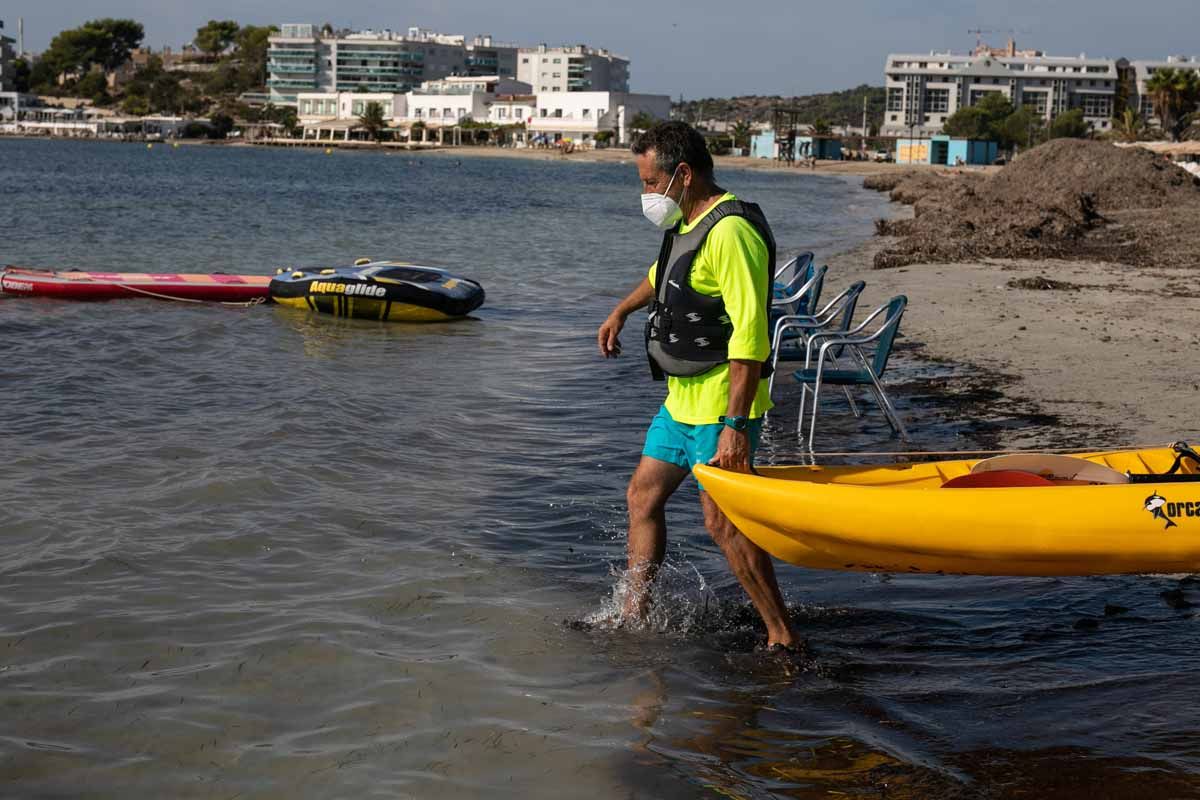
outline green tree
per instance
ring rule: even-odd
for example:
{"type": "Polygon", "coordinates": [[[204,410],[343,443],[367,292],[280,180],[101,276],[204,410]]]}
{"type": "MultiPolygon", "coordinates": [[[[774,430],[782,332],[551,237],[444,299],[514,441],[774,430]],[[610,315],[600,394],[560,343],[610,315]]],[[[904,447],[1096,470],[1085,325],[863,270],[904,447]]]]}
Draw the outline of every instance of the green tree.
{"type": "Polygon", "coordinates": [[[210,119],[212,127],[210,137],[216,139],[222,139],[226,138],[234,126],[234,119],[226,113],[219,112],[212,115],[210,119]]]}
{"type": "Polygon", "coordinates": [[[235,53],[238,64],[239,91],[251,91],[265,87],[267,76],[267,67],[269,44],[269,37],[279,31],[276,26],[260,26],[246,25],[239,30],[234,42],[236,48],[235,53]]]}
{"type": "Polygon", "coordinates": [[[822,117],[818,117],[812,124],[812,134],[816,136],[829,136],[832,132],[832,126],[830,122],[822,117]]]}
{"type": "Polygon", "coordinates": [[[1027,106],[1013,112],[1003,119],[992,124],[989,138],[995,141],[1002,150],[1010,150],[1015,146],[1027,148],[1039,143],[1043,136],[1043,118],[1033,109],[1027,106]]]}
{"type": "Polygon", "coordinates": [[[387,124],[384,113],[384,108],[380,103],[372,101],[367,103],[362,114],[358,115],[357,119],[360,127],[364,129],[372,140],[377,142],[381,141],[381,135],[387,124]]]}
{"type": "Polygon", "coordinates": [[[732,129],[732,134],[735,146],[748,148],[753,130],[751,124],[745,120],[738,120],[734,125],[732,129]]]}
{"type": "Polygon", "coordinates": [[[1091,130],[1085,121],[1082,109],[1073,109],[1058,115],[1051,123],[1048,132],[1049,139],[1062,138],[1087,138],[1091,130]]]}
{"type": "Polygon", "coordinates": [[[144,33],[142,25],[132,20],[106,18],[90,21],[77,28],[62,31],[54,37],[41,59],[55,75],[73,72],[86,72],[94,65],[98,65],[108,72],[127,62],[131,51],[141,43],[144,33]]]}
{"type": "MultiPolygon", "coordinates": [[[[176,114],[202,111],[204,106],[198,94],[179,74],[166,72],[159,57],[155,56],[149,59],[147,65],[141,70],[137,72],[125,88],[126,99],[136,108],[147,108],[142,114],[153,112],[176,114]]],[[[139,113],[128,109],[128,113],[139,113]]],[[[122,108],[127,107],[123,101],[122,108]]]]}
{"type": "Polygon", "coordinates": [[[20,92],[29,92],[31,87],[31,82],[32,70],[27,60],[23,58],[17,58],[12,62],[13,72],[13,82],[15,91],[20,92]]]}
{"type": "Polygon", "coordinates": [[[956,138],[987,140],[998,140],[1003,132],[1002,124],[1015,111],[1010,101],[1001,92],[989,92],[976,105],[961,109],[947,119],[943,127],[943,133],[956,138]]]}
{"type": "Polygon", "coordinates": [[[107,105],[111,100],[108,91],[106,74],[98,70],[91,70],[76,83],[73,91],[76,96],[91,99],[96,105],[107,105]]]}
{"type": "Polygon", "coordinates": [[[1169,68],[1160,68],[1146,81],[1146,90],[1150,97],[1156,115],[1164,132],[1168,133],[1177,141],[1189,123],[1188,116],[1195,111],[1200,98],[1200,77],[1192,70],[1169,68]]]}
{"type": "Polygon", "coordinates": [[[203,26],[198,28],[193,41],[196,47],[214,59],[226,50],[235,41],[240,29],[238,23],[232,20],[210,20],[203,26]]]}
{"type": "Polygon", "coordinates": [[[1140,115],[1130,108],[1125,108],[1119,117],[1113,119],[1113,136],[1119,141],[1131,143],[1139,141],[1145,132],[1145,124],[1140,115]]]}
{"type": "Polygon", "coordinates": [[[650,114],[644,111],[637,112],[629,123],[630,130],[639,132],[648,130],[658,124],[659,120],[650,114]]]}
{"type": "Polygon", "coordinates": [[[121,102],[121,107],[122,111],[131,116],[145,116],[151,112],[150,104],[146,97],[127,91],[121,102]]]}
{"type": "Polygon", "coordinates": [[[409,130],[410,134],[410,138],[417,137],[416,141],[424,141],[427,127],[424,121],[418,120],[411,124],[409,130]]]}

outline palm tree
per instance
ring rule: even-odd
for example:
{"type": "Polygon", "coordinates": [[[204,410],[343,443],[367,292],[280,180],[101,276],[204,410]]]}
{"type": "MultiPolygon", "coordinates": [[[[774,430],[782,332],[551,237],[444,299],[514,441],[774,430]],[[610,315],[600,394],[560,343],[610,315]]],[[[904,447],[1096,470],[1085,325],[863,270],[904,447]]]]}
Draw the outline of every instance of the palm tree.
{"type": "Polygon", "coordinates": [[[812,130],[812,134],[816,136],[829,136],[832,132],[832,126],[830,122],[823,118],[817,118],[811,126],[812,130]]]}
{"type": "Polygon", "coordinates": [[[733,126],[731,131],[735,147],[749,147],[751,135],[753,132],[751,124],[744,120],[738,120],[733,126]]]}
{"type": "Polygon", "coordinates": [[[1113,134],[1119,141],[1131,143],[1139,140],[1145,131],[1145,124],[1141,116],[1132,109],[1126,108],[1119,117],[1113,120],[1113,134]]]}
{"type": "Polygon", "coordinates": [[[362,114],[358,115],[358,123],[368,134],[373,141],[380,142],[381,134],[386,125],[383,107],[380,103],[372,101],[367,103],[362,114]]]}
{"type": "Polygon", "coordinates": [[[1200,77],[1191,69],[1160,68],[1146,81],[1146,90],[1151,99],[1154,111],[1164,132],[1170,133],[1177,141],[1186,126],[1187,118],[1195,109],[1200,98],[1200,77]]]}

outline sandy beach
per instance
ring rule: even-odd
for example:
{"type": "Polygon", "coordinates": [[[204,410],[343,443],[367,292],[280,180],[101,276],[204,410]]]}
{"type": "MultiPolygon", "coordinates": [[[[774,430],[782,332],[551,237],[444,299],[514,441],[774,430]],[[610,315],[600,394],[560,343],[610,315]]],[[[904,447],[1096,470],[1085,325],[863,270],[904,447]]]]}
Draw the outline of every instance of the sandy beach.
{"type": "MultiPolygon", "coordinates": [[[[1000,405],[1012,401],[1031,403],[1080,433],[1078,446],[1163,443],[1181,439],[1200,441],[1200,373],[1194,364],[1200,349],[1200,332],[1193,323],[1200,318],[1200,272],[1186,269],[1139,271],[1113,263],[998,260],[975,263],[918,264],[880,271],[871,267],[874,254],[888,242],[878,239],[861,248],[829,259],[831,288],[860,278],[868,283],[864,304],[874,306],[899,293],[911,299],[901,330],[908,341],[920,342],[927,356],[978,366],[1002,376],[1000,405]],[[1043,278],[1073,284],[1080,288],[1040,289],[1020,287],[1041,284],[1043,278]]],[[[1034,447],[1047,444],[1017,437],[1003,446],[1034,447]]]]}

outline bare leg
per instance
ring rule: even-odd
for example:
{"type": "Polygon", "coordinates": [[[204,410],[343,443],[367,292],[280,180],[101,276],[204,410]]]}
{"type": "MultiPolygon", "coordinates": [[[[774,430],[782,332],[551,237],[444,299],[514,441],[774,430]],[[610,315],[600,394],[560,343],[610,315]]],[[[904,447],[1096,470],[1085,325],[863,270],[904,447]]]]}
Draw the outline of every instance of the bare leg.
{"type": "Polygon", "coordinates": [[[627,590],[623,612],[624,618],[643,619],[648,609],[650,586],[664,557],[666,540],[665,504],[689,472],[676,465],[643,455],[628,485],[627,496],[629,514],[627,590]]]}
{"type": "Polygon", "coordinates": [[[790,621],[778,586],[770,556],[743,535],[724,514],[706,492],[701,492],[701,502],[707,529],[724,554],[732,570],[765,623],[768,634],[768,645],[779,644],[790,647],[799,644],[800,640],[790,621]]]}

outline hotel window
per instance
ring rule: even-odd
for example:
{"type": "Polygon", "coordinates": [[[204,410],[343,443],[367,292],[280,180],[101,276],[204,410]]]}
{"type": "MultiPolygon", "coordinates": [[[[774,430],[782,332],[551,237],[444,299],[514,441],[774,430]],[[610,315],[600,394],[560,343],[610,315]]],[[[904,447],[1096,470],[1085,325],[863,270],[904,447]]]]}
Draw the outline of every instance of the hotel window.
{"type": "Polygon", "coordinates": [[[356,115],[360,115],[364,113],[364,101],[358,100],[360,101],[354,101],[353,105],[353,109],[352,113],[356,115]]]}
{"type": "Polygon", "coordinates": [[[553,72],[555,73],[552,73],[552,78],[556,78],[556,79],[561,77],[561,73],[557,72],[553,72]]]}
{"type": "Polygon", "coordinates": [[[971,90],[970,95],[970,106],[976,106],[983,98],[983,97],[989,94],[1001,94],[1001,92],[993,90],[971,90]]]}
{"type": "Polygon", "coordinates": [[[301,114],[307,114],[311,113],[311,108],[312,104],[311,100],[301,100],[301,114]]]}
{"type": "Polygon", "coordinates": [[[1106,118],[1111,116],[1112,108],[1112,98],[1105,96],[1086,95],[1083,99],[1083,108],[1085,117],[1097,117],[1106,118]]]}
{"type": "Polygon", "coordinates": [[[508,108],[498,108],[498,118],[508,118],[508,108]]]}
{"type": "Polygon", "coordinates": [[[542,108],[544,109],[540,109],[540,117],[544,118],[548,116],[548,112],[547,109],[542,108]]]}
{"type": "Polygon", "coordinates": [[[582,109],[582,118],[587,119],[591,118],[590,117],[590,109],[586,108],[582,109]]]}
{"type": "Polygon", "coordinates": [[[561,59],[559,58],[554,58],[553,61],[554,64],[559,64],[561,63],[561,59]]]}
{"type": "Polygon", "coordinates": [[[1048,102],[1049,94],[1046,92],[1030,92],[1025,95],[1025,107],[1030,109],[1038,115],[1044,117],[1048,109],[1048,102]]]}
{"type": "Polygon", "coordinates": [[[925,112],[940,113],[948,112],[949,106],[949,89],[927,89],[925,95],[925,112]]]}
{"type": "Polygon", "coordinates": [[[597,118],[603,117],[607,112],[607,110],[605,109],[598,109],[597,108],[596,113],[597,118]]]}
{"type": "Polygon", "coordinates": [[[423,116],[423,109],[419,108],[415,108],[413,112],[413,117],[420,120],[423,116]]]}
{"type": "Polygon", "coordinates": [[[529,58],[527,57],[523,57],[522,59],[522,63],[524,64],[528,64],[529,62],[529,58]]]}
{"type": "Polygon", "coordinates": [[[887,111],[903,111],[904,89],[894,87],[888,89],[887,98],[887,111]]]}
{"type": "Polygon", "coordinates": [[[443,108],[443,118],[451,118],[453,114],[452,108],[443,108]]]}

